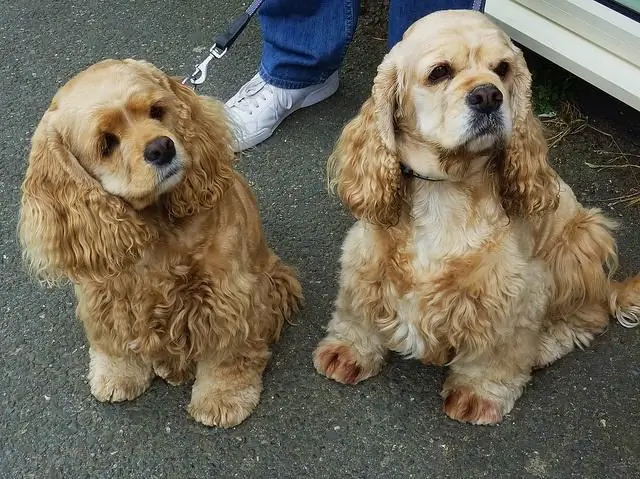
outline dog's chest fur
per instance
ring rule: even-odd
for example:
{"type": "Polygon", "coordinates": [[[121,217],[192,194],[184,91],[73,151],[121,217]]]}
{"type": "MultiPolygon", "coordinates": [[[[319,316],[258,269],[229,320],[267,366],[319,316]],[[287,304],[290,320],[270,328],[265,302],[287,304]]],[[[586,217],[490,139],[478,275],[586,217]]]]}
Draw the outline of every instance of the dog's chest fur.
{"type": "Polygon", "coordinates": [[[251,307],[251,290],[255,282],[253,276],[236,272],[203,268],[200,261],[188,257],[168,259],[156,257],[157,265],[146,261],[112,279],[101,284],[87,283],[78,287],[79,311],[82,320],[92,333],[146,357],[161,357],[167,354],[185,357],[190,357],[207,348],[215,347],[222,338],[233,341],[247,328],[247,324],[231,324],[227,317],[240,316],[251,307]]]}
{"type": "Polygon", "coordinates": [[[499,227],[496,223],[498,216],[493,202],[483,199],[472,205],[473,197],[469,192],[442,184],[426,184],[415,192],[413,199],[411,230],[406,247],[406,253],[410,260],[412,288],[404,294],[398,294],[395,303],[395,323],[392,328],[388,328],[388,344],[391,349],[407,357],[430,363],[443,364],[448,358],[450,345],[447,336],[449,314],[445,311],[433,309],[433,298],[437,296],[440,282],[452,269],[451,262],[461,262],[463,258],[481,254],[482,250],[499,227]]]}

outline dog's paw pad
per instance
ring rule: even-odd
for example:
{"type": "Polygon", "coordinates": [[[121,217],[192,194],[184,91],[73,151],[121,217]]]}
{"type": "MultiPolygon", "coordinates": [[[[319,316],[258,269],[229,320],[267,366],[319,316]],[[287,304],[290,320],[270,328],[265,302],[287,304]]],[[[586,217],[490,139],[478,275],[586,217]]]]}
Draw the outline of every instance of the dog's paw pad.
{"type": "Polygon", "coordinates": [[[451,418],[458,421],[481,425],[496,424],[503,419],[502,408],[499,403],[480,396],[467,389],[453,389],[446,398],[444,402],[444,412],[451,418]]]}

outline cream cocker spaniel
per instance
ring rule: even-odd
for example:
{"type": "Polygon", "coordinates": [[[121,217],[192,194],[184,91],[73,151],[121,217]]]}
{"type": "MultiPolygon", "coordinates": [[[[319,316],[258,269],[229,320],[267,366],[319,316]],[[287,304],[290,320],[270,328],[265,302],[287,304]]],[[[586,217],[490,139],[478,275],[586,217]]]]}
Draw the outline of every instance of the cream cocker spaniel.
{"type": "Polygon", "coordinates": [[[262,374],[269,357],[269,344],[278,338],[284,321],[294,312],[302,295],[296,275],[266,245],[255,199],[247,183],[233,168],[232,138],[222,104],[215,100],[199,96],[145,61],[105,60],[78,74],[58,91],[33,135],[31,152],[22,191],[19,233],[26,263],[33,274],[50,282],[67,277],[75,287],[77,314],[84,327],[90,346],[89,380],[92,394],[101,401],[131,400],[144,392],[156,374],[174,385],[194,379],[189,412],[199,423],[230,427],[242,422],[257,405],[262,387],[262,374]]]}
{"type": "Polygon", "coordinates": [[[416,22],[380,64],[370,96],[357,116],[345,127],[328,164],[328,182],[357,219],[343,243],[339,294],[327,334],[314,352],[314,365],[319,372],[341,383],[354,384],[379,373],[389,350],[428,364],[448,365],[450,370],[442,391],[445,414],[457,420],[479,424],[497,423],[510,411],[529,379],[533,368],[546,366],[577,347],[585,346],[607,326],[611,314],[626,324],[636,324],[640,310],[640,283],[637,277],[621,283],[609,280],[617,263],[616,246],[611,232],[615,224],[598,210],[581,207],[571,190],[547,164],[547,144],[530,102],[531,77],[520,49],[480,12],[446,11],[432,14],[416,22]]]}

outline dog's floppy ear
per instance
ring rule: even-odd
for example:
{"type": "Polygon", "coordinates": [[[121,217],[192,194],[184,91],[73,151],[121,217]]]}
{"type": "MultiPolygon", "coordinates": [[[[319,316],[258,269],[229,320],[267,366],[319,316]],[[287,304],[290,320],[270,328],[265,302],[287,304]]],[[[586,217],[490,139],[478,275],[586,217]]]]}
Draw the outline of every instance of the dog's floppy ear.
{"type": "Polygon", "coordinates": [[[548,164],[547,159],[548,149],[541,125],[533,111],[531,103],[531,76],[521,51],[518,50],[516,65],[514,70],[513,91],[511,98],[511,109],[514,115],[513,130],[510,141],[499,160],[498,171],[500,195],[503,206],[508,215],[519,216],[539,214],[556,208],[559,200],[559,185],[555,174],[548,164]]]}
{"type": "Polygon", "coordinates": [[[390,225],[398,222],[402,193],[401,172],[396,150],[394,114],[400,89],[396,65],[388,53],[383,62],[379,65],[372,89],[371,97],[364,103],[358,115],[345,126],[329,159],[327,167],[327,176],[329,189],[336,192],[342,202],[346,204],[357,218],[379,225],[390,225]]]}
{"type": "Polygon", "coordinates": [[[233,140],[228,118],[222,103],[214,99],[197,94],[174,79],[170,79],[170,85],[173,92],[186,107],[183,111],[178,130],[184,147],[188,152],[192,160],[183,180],[168,196],[168,206],[174,217],[182,217],[194,214],[199,208],[211,209],[234,183],[234,171],[235,155],[232,148],[233,140]]]}
{"type": "Polygon", "coordinates": [[[49,110],[43,117],[33,136],[26,175],[23,182],[18,230],[24,259],[29,271],[37,277],[50,282],[66,277],[74,281],[84,278],[101,279],[117,273],[126,263],[139,257],[144,246],[152,238],[152,232],[134,210],[122,200],[105,192],[96,180],[87,173],[67,147],[60,131],[55,127],[53,119],[55,112],[49,110]]]}
{"type": "Polygon", "coordinates": [[[177,134],[192,160],[181,183],[166,196],[166,206],[174,217],[183,217],[193,215],[200,209],[212,208],[234,181],[233,165],[235,161],[235,155],[232,148],[233,141],[232,132],[223,104],[215,99],[197,94],[187,86],[181,84],[179,80],[168,76],[148,61],[127,59],[125,62],[140,68],[143,73],[151,77],[160,85],[174,94],[177,100],[177,134]]]}

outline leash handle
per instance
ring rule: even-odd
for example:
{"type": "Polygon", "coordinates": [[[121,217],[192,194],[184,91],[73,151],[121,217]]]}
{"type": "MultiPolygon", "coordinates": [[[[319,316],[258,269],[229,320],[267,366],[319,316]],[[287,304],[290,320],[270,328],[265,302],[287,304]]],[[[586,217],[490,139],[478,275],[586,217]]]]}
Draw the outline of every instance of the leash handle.
{"type": "Polygon", "coordinates": [[[182,80],[182,84],[190,83],[194,88],[199,85],[205,82],[209,64],[214,58],[218,59],[222,58],[240,35],[263,2],[265,0],[254,0],[247,8],[244,12],[237,17],[231,22],[226,31],[216,37],[213,45],[209,50],[209,54],[201,63],[197,65],[195,70],[190,76],[186,77],[182,80]]]}

